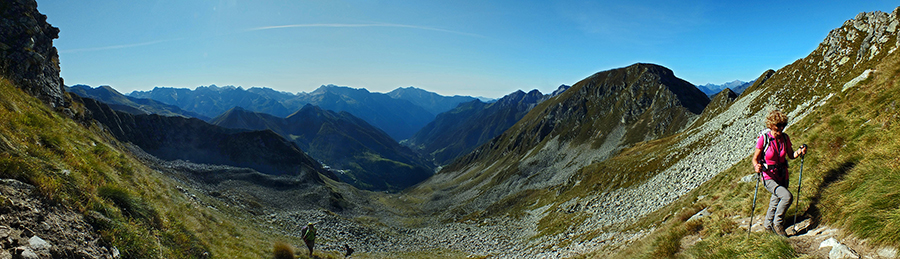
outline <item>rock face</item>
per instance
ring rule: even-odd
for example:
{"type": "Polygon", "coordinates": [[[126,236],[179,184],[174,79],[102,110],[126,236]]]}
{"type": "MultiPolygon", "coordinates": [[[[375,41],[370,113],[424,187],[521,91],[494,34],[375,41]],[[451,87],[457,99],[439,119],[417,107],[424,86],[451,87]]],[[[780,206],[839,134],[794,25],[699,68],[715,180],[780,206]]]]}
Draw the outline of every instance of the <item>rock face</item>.
{"type": "Polygon", "coordinates": [[[61,108],[68,107],[70,101],[65,93],[62,79],[59,75],[60,70],[57,50],[52,44],[53,39],[58,38],[59,29],[46,22],[46,16],[38,12],[36,0],[12,0],[0,3],[0,73],[30,94],[37,97],[54,108],[61,108]]]}
{"type": "Polygon", "coordinates": [[[855,66],[862,62],[872,59],[882,52],[894,52],[900,45],[900,41],[895,41],[894,45],[885,45],[897,31],[899,23],[896,10],[892,13],[876,12],[862,13],[858,14],[853,20],[849,20],[844,23],[842,27],[831,31],[824,41],[821,43],[814,53],[823,55],[824,59],[819,65],[824,68],[827,65],[831,65],[835,69],[853,60],[855,66]],[[863,39],[858,47],[848,43],[856,42],[859,39],[863,39]]]}
{"type": "Polygon", "coordinates": [[[116,258],[111,251],[116,248],[104,246],[100,237],[89,222],[79,213],[61,206],[56,206],[46,203],[36,195],[34,186],[11,179],[0,179],[0,250],[0,258],[116,258]]]}

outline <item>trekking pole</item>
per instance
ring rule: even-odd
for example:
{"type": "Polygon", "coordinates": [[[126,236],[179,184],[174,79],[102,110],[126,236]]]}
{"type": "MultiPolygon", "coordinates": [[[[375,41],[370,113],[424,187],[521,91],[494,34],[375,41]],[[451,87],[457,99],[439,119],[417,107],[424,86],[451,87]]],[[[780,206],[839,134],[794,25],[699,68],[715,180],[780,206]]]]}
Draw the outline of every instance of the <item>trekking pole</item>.
{"type": "MultiPolygon", "coordinates": [[[[797,215],[799,214],[800,204],[801,191],[802,181],[802,175],[804,162],[805,154],[804,154],[802,155],[801,156],[801,166],[798,178],[798,184],[797,199],[798,203],[796,211],[794,218],[794,224],[793,228],[795,233],[797,232],[796,225],[797,227],[797,215]]],[[[804,144],[803,144],[801,148],[802,149],[806,149],[808,145],[804,144]]]]}
{"type": "Polygon", "coordinates": [[[756,182],[756,186],[754,194],[753,202],[752,204],[750,224],[748,228],[748,239],[750,236],[750,234],[752,230],[754,214],[755,212],[755,208],[758,191],[758,187],[761,180],[761,176],[760,178],[761,173],[756,173],[756,177],[757,181],[756,182]]]}

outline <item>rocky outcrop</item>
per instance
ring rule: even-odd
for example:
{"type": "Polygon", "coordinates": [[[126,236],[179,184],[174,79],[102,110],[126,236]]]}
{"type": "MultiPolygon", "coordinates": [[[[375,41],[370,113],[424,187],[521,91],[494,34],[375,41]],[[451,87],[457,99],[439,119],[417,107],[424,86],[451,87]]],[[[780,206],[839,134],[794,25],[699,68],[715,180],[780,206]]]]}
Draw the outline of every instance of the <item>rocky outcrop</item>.
{"type": "Polygon", "coordinates": [[[52,41],[58,37],[59,29],[50,25],[46,20],[46,16],[38,12],[36,0],[13,0],[0,3],[0,73],[30,94],[37,97],[52,107],[57,108],[68,107],[70,101],[65,92],[63,82],[59,75],[60,70],[57,49],[52,45],[52,41]]]}
{"type": "Polygon", "coordinates": [[[0,179],[0,258],[118,258],[118,250],[114,247],[107,247],[98,234],[81,213],[61,206],[46,202],[38,196],[34,186],[13,179],[0,179]]]}
{"type": "Polygon", "coordinates": [[[825,39],[814,52],[823,56],[823,60],[818,65],[823,68],[830,66],[834,72],[845,64],[852,61],[854,67],[864,61],[871,60],[883,52],[893,53],[900,45],[900,41],[896,41],[894,36],[899,28],[898,12],[900,8],[891,13],[877,12],[860,13],[854,19],[846,21],[842,27],[831,31],[825,39]],[[894,44],[885,44],[892,40],[894,40],[894,44]],[[858,47],[853,43],[859,42],[858,47]]]}

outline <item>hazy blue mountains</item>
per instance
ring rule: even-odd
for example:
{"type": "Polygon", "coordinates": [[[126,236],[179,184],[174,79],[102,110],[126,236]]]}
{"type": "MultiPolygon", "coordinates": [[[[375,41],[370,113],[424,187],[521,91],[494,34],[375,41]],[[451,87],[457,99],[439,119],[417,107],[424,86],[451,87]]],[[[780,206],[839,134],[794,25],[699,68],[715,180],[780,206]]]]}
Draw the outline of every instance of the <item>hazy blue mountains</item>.
{"type": "Polygon", "coordinates": [[[229,128],[256,130],[264,130],[269,129],[294,142],[311,156],[340,171],[338,175],[341,180],[362,189],[374,190],[399,191],[422,181],[431,176],[433,171],[433,166],[410,149],[401,145],[381,130],[347,112],[336,112],[325,110],[307,103],[302,109],[284,118],[262,113],[253,112],[237,107],[211,120],[213,124],[229,128]]]}
{"type": "Polygon", "coordinates": [[[206,87],[199,87],[194,90],[179,88],[158,87],[146,92],[136,91],[128,94],[133,97],[146,98],[177,106],[182,109],[213,118],[237,106],[250,111],[265,113],[280,117],[286,117],[307,104],[312,104],[321,108],[338,112],[346,111],[380,129],[396,140],[406,139],[432,120],[437,114],[451,109],[460,103],[474,99],[469,97],[444,97],[419,89],[403,88],[393,91],[392,94],[374,93],[367,90],[331,85],[324,85],[312,92],[294,94],[266,88],[218,87],[214,85],[206,87]]]}
{"type": "Polygon", "coordinates": [[[734,81],[728,82],[719,85],[717,84],[708,83],[704,85],[697,85],[698,90],[699,89],[707,95],[711,97],[721,92],[725,89],[731,89],[734,93],[739,95],[746,89],[752,85],[756,81],[754,80],[747,82],[736,80],[734,81]]]}
{"type": "Polygon", "coordinates": [[[132,97],[152,99],[158,101],[168,104],[177,106],[182,109],[200,114],[209,118],[215,117],[234,107],[241,107],[251,110],[270,114],[283,117],[288,115],[296,110],[287,107],[269,94],[261,94],[268,92],[253,91],[249,91],[239,87],[228,86],[222,87],[213,85],[197,87],[193,90],[182,88],[157,87],[150,91],[133,91],[128,95],[132,97]]]}
{"type": "Polygon", "coordinates": [[[436,93],[413,87],[409,87],[405,88],[398,88],[386,94],[395,99],[407,100],[425,109],[427,111],[435,115],[451,110],[460,104],[472,101],[478,99],[470,96],[443,96],[436,93]]]}
{"type": "Polygon", "coordinates": [[[370,124],[381,129],[396,140],[406,139],[411,136],[422,127],[434,119],[434,115],[423,108],[407,100],[395,99],[386,94],[380,93],[372,93],[365,89],[359,89],[330,85],[325,85],[308,94],[302,94],[298,96],[307,103],[315,105],[323,109],[340,112],[345,111],[366,121],[370,124]]]}

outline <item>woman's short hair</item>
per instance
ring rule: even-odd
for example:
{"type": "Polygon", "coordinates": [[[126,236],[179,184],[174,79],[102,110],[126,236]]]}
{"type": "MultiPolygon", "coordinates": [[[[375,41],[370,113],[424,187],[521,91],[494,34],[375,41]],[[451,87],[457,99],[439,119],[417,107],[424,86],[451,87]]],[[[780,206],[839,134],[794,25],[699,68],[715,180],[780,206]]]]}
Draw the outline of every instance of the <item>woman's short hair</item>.
{"type": "Polygon", "coordinates": [[[766,118],[766,127],[771,129],[775,128],[776,125],[781,125],[786,126],[786,125],[788,121],[788,117],[781,112],[782,111],[776,109],[776,110],[771,111],[766,118]]]}

